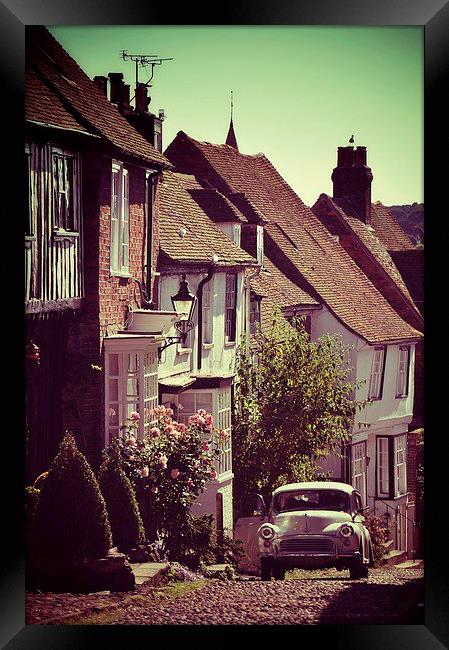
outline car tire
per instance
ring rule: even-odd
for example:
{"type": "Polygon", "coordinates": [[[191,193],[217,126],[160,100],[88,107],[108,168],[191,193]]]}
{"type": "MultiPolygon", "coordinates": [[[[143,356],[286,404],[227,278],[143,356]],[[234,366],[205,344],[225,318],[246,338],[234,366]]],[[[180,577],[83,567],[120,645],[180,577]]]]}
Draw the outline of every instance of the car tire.
{"type": "Polygon", "coordinates": [[[357,556],[357,557],[353,559],[350,565],[349,569],[350,575],[350,579],[355,580],[359,580],[362,576],[362,560],[361,556],[357,556]]]}
{"type": "Polygon", "coordinates": [[[275,580],[283,580],[285,579],[286,569],[282,567],[276,565],[273,569],[273,573],[275,580]]]}
{"type": "Polygon", "coordinates": [[[270,581],[272,576],[272,569],[271,564],[266,558],[262,558],[260,562],[260,568],[261,580],[264,581],[270,581]]]}

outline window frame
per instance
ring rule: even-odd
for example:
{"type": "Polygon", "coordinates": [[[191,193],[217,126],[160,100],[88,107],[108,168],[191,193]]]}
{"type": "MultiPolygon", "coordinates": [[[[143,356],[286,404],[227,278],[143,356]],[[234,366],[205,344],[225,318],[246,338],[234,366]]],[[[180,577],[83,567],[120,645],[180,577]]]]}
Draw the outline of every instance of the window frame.
{"type": "Polygon", "coordinates": [[[79,153],[70,149],[53,146],[51,148],[51,186],[52,208],[51,212],[52,216],[52,226],[53,232],[56,236],[60,234],[74,236],[79,236],[80,230],[80,160],[79,153]],[[57,205],[55,200],[56,188],[55,161],[56,157],[65,159],[69,157],[72,161],[72,171],[71,175],[72,183],[72,215],[73,223],[69,224],[61,225],[60,220],[56,218],[56,211],[57,205]],[[65,227],[70,224],[71,228],[65,227]]]}
{"type": "Polygon", "coordinates": [[[391,437],[387,436],[376,436],[376,494],[377,498],[386,499],[391,499],[391,437]],[[381,467],[384,468],[384,457],[386,460],[386,470],[382,477],[380,475],[381,467]],[[381,451],[381,442],[385,442],[384,449],[381,451]],[[383,488],[383,483],[386,483],[386,490],[382,490],[381,485],[383,488]],[[380,457],[382,454],[382,466],[380,457]]]}
{"type": "Polygon", "coordinates": [[[237,316],[237,283],[238,273],[225,273],[225,293],[224,316],[224,332],[225,344],[234,345],[236,342],[237,316]],[[234,295],[233,306],[227,304],[231,302],[229,296],[234,295]],[[233,284],[233,291],[229,290],[231,281],[233,284]]]}
{"type": "Polygon", "coordinates": [[[384,383],[385,371],[387,352],[387,346],[374,346],[373,353],[371,369],[369,381],[368,394],[368,400],[373,401],[382,400],[384,383]],[[380,372],[375,372],[376,360],[376,352],[383,352],[381,363],[381,367],[380,372]],[[376,394],[372,394],[372,389],[374,382],[373,377],[379,377],[379,383],[378,390],[376,394]]]}
{"type": "Polygon", "coordinates": [[[112,160],[111,173],[111,196],[110,219],[110,276],[131,277],[129,266],[130,218],[129,201],[129,170],[125,168],[123,162],[116,160],[112,160]],[[118,194],[114,195],[114,174],[118,174],[118,194]],[[114,196],[117,196],[117,217],[115,218],[114,196]],[[114,221],[117,221],[117,226],[112,225],[114,221]],[[126,258],[124,252],[126,247],[126,258]]]}
{"type": "Polygon", "coordinates": [[[37,236],[37,216],[35,208],[35,201],[34,180],[35,172],[33,162],[32,147],[27,143],[25,143],[25,153],[27,165],[27,186],[28,208],[28,218],[25,230],[25,241],[35,241],[37,236]],[[29,228],[27,231],[27,225],[29,228]]]}
{"type": "Polygon", "coordinates": [[[213,344],[214,306],[214,294],[213,277],[211,280],[203,285],[202,292],[202,317],[203,335],[202,342],[203,346],[209,346],[213,344]]]}
{"type": "Polygon", "coordinates": [[[393,437],[393,457],[394,479],[394,497],[398,498],[407,494],[407,434],[403,433],[393,437]],[[400,484],[401,478],[398,472],[399,467],[403,467],[403,474],[402,478],[403,484],[403,491],[400,491],[400,484]],[[403,454],[403,458],[401,463],[398,462],[398,453],[400,450],[403,454]],[[399,443],[403,441],[402,449],[398,447],[399,443]]]}
{"type": "Polygon", "coordinates": [[[408,494],[407,485],[407,433],[405,432],[392,436],[382,435],[376,436],[376,498],[382,499],[393,500],[406,496],[408,494]],[[379,457],[379,446],[380,440],[387,440],[387,473],[388,488],[386,492],[380,492],[379,470],[380,466],[379,457]],[[404,492],[399,490],[401,477],[399,477],[398,470],[399,466],[403,467],[403,474],[402,479],[404,492]],[[403,455],[401,464],[397,462],[398,458],[398,451],[402,451],[403,455]],[[403,448],[398,450],[398,443],[403,440],[403,448]]]}
{"type": "Polygon", "coordinates": [[[400,345],[399,348],[399,356],[397,372],[396,381],[396,398],[408,397],[409,393],[410,373],[411,345],[400,345]],[[401,352],[405,351],[407,354],[405,369],[405,377],[401,377],[401,369],[403,362],[401,356],[401,352]],[[399,390],[402,388],[401,382],[403,382],[403,391],[399,390]]]}
{"type": "Polygon", "coordinates": [[[263,269],[264,265],[264,228],[260,225],[256,225],[256,255],[257,261],[263,269]]]}
{"type": "Polygon", "coordinates": [[[363,506],[367,505],[367,467],[368,465],[367,460],[367,440],[351,444],[351,483],[356,491],[361,497],[363,506]],[[356,474],[355,469],[355,463],[361,461],[361,469],[360,473],[356,474]],[[356,476],[361,478],[360,489],[356,481],[356,476]],[[362,456],[355,458],[356,454],[361,448],[362,456]]]}

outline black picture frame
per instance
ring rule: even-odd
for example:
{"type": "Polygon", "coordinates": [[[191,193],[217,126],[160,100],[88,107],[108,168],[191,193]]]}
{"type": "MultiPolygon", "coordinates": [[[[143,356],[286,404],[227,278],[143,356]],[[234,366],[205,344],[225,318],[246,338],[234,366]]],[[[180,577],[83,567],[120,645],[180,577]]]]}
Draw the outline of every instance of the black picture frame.
{"type": "MultiPolygon", "coordinates": [[[[199,3],[175,5],[134,0],[119,2],[92,0],[39,0],[4,0],[0,5],[0,37],[2,80],[3,136],[9,135],[9,144],[3,148],[5,198],[11,198],[12,212],[3,211],[12,227],[3,241],[4,252],[10,254],[4,277],[4,323],[15,325],[3,341],[15,354],[7,375],[14,384],[13,395],[4,408],[4,431],[3,465],[12,469],[3,493],[3,539],[8,545],[2,556],[1,598],[0,605],[2,648],[83,648],[105,643],[106,633],[119,645],[130,642],[130,635],[139,642],[154,642],[155,628],[94,628],[24,625],[24,564],[23,469],[24,447],[22,423],[24,374],[19,360],[23,345],[21,323],[23,319],[21,260],[16,251],[22,250],[22,231],[14,225],[22,222],[20,217],[10,217],[24,208],[24,188],[21,182],[23,135],[24,27],[31,24],[56,25],[85,24],[272,25],[419,25],[424,27],[425,53],[425,209],[431,217],[426,223],[426,271],[425,276],[427,337],[432,343],[426,346],[426,368],[440,368],[447,343],[439,351],[439,363],[432,363],[437,337],[431,295],[440,274],[437,260],[445,260],[444,251],[438,254],[437,243],[444,239],[439,232],[447,221],[446,178],[447,134],[448,112],[443,92],[448,88],[449,2],[441,0],[279,0],[275,3],[239,3],[215,5],[215,15],[199,3]],[[18,402],[12,406],[14,394],[18,402]]],[[[325,634],[333,647],[373,649],[401,648],[435,650],[449,646],[449,585],[447,570],[443,481],[447,475],[447,432],[440,414],[447,400],[441,391],[446,381],[432,382],[426,369],[426,436],[425,457],[426,479],[425,566],[425,625],[317,626],[295,628],[296,643],[321,643],[325,634]]],[[[197,644],[217,643],[217,631],[205,626],[193,629],[197,644]]],[[[220,639],[224,642],[231,636],[255,640],[250,625],[240,629],[221,628],[220,639]]],[[[187,629],[173,625],[162,634],[178,637],[184,643],[187,629]]],[[[282,641],[292,630],[276,628],[270,638],[282,641]]]]}

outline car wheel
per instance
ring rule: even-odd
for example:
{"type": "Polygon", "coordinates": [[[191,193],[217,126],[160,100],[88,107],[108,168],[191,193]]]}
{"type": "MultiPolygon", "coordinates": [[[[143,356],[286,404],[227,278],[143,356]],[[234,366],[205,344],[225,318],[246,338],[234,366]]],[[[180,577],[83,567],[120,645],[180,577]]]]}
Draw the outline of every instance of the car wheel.
{"type": "Polygon", "coordinates": [[[273,573],[275,580],[284,580],[285,578],[286,569],[283,569],[285,568],[279,566],[275,566],[273,570],[273,573]]]}
{"type": "Polygon", "coordinates": [[[368,578],[369,573],[368,564],[362,564],[361,566],[360,577],[363,578],[368,578]]]}
{"type": "Polygon", "coordinates": [[[261,580],[264,581],[269,581],[271,580],[272,572],[272,568],[270,563],[266,558],[262,558],[260,562],[260,568],[261,580]]]}
{"type": "Polygon", "coordinates": [[[357,557],[353,559],[349,568],[350,575],[350,579],[357,580],[361,578],[362,576],[362,559],[359,555],[357,557]]]}

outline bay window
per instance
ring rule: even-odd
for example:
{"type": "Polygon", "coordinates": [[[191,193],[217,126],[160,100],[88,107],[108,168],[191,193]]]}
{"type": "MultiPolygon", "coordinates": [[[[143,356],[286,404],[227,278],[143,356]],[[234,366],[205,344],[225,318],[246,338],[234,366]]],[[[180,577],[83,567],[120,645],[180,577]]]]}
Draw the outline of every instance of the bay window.
{"type": "Polygon", "coordinates": [[[129,183],[128,170],[126,170],[121,162],[113,161],[112,165],[111,202],[111,225],[110,248],[110,269],[112,274],[129,274],[129,183]]]}
{"type": "Polygon", "coordinates": [[[137,435],[139,439],[143,439],[155,422],[150,412],[158,403],[158,356],[156,347],[150,347],[141,341],[140,345],[132,344],[127,340],[113,339],[105,339],[105,423],[106,445],[110,438],[122,435],[122,428],[132,412],[137,412],[140,417],[138,422],[137,435]]]}
{"type": "MultiPolygon", "coordinates": [[[[177,421],[187,425],[190,416],[196,413],[199,409],[203,409],[207,412],[212,414],[214,419],[214,428],[223,432],[219,440],[219,445],[220,455],[216,461],[215,466],[218,476],[223,474],[232,470],[231,420],[231,391],[230,387],[224,387],[211,390],[185,391],[176,395],[164,394],[163,398],[171,407],[174,411],[174,416],[177,421]]],[[[205,439],[210,439],[209,433],[205,433],[205,439]]]]}
{"type": "Polygon", "coordinates": [[[386,348],[384,347],[375,347],[373,353],[373,358],[370,378],[368,396],[369,399],[381,399],[382,395],[384,375],[385,366],[386,348]]]}
{"type": "Polygon", "coordinates": [[[411,346],[399,346],[399,358],[397,375],[396,390],[396,397],[404,397],[408,395],[409,375],[410,347],[411,346]]]}

